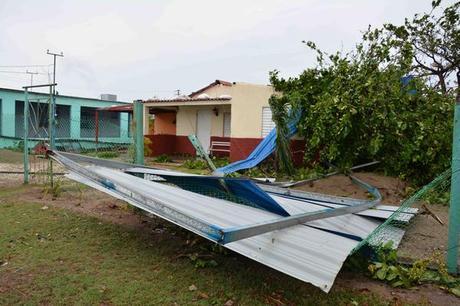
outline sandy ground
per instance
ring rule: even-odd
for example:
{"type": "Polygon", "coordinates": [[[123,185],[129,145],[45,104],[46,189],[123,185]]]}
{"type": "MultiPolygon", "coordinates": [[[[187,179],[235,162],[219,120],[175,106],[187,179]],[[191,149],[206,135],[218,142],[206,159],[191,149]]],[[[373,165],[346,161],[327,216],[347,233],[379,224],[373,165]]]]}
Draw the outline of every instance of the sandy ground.
{"type": "MultiPolygon", "coordinates": [[[[33,202],[45,206],[56,206],[99,218],[102,220],[119,224],[144,231],[153,232],[162,226],[162,221],[135,212],[125,203],[95,190],[69,181],[62,177],[57,179],[63,187],[62,191],[56,199],[52,199],[51,195],[43,193],[43,187],[32,184],[25,192],[15,195],[15,200],[33,202]]],[[[432,285],[426,285],[412,289],[397,289],[355,273],[342,272],[338,277],[333,290],[348,289],[355,289],[365,292],[372,292],[394,300],[396,305],[402,302],[419,303],[439,305],[460,305],[460,299],[432,285]]],[[[448,210],[446,206],[438,205],[429,205],[430,209],[444,221],[445,225],[441,225],[431,216],[423,213],[417,216],[408,229],[405,237],[398,251],[401,257],[410,259],[425,258],[433,254],[435,250],[445,251],[447,232],[447,218],[448,210]]],[[[349,196],[359,198],[368,198],[368,194],[354,184],[345,176],[334,176],[308,185],[299,187],[299,189],[342,196],[349,196]]],[[[398,179],[371,173],[359,173],[355,176],[377,187],[383,195],[383,202],[388,204],[397,205],[403,200],[405,191],[406,185],[398,179]]],[[[22,184],[23,175],[0,174],[0,188],[19,186],[22,184]]],[[[0,163],[0,171],[22,171],[22,164],[15,163],[0,163]]],[[[31,183],[35,182],[32,175],[31,183]]]]}
{"type": "MultiPolygon", "coordinates": [[[[337,176],[332,176],[325,179],[318,180],[308,184],[296,187],[293,189],[329,194],[348,197],[352,197],[360,199],[368,199],[369,195],[366,191],[355,184],[346,176],[342,175],[335,175],[337,176]]],[[[397,205],[404,199],[405,188],[408,186],[399,179],[378,174],[365,172],[360,172],[353,175],[379,189],[383,199],[382,202],[386,204],[397,205]]]]}

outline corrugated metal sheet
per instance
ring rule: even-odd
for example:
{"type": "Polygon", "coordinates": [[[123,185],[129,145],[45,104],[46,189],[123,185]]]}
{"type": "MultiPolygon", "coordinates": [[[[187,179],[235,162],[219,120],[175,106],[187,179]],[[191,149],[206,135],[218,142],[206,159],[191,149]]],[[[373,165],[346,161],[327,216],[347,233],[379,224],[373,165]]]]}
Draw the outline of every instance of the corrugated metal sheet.
{"type": "MultiPolygon", "coordinates": [[[[309,222],[308,225],[315,227],[329,230],[348,235],[356,236],[362,239],[366,238],[371,232],[382,223],[372,219],[351,214],[347,215],[330,218],[309,222]]],[[[296,200],[273,195],[271,195],[284,209],[292,215],[321,210],[323,207],[315,205],[305,205],[305,203],[296,200]]]]}
{"type": "MultiPolygon", "coordinates": [[[[304,199],[293,197],[275,195],[277,194],[268,193],[277,198],[287,199],[291,199],[296,205],[295,206],[297,213],[311,211],[312,209],[317,210],[313,207],[319,207],[316,209],[327,207],[336,208],[343,207],[345,204],[336,204],[333,202],[322,201],[318,200],[304,199]]],[[[378,205],[374,208],[366,210],[356,213],[356,215],[366,217],[370,217],[384,220],[389,218],[397,209],[398,207],[394,206],[382,205],[378,205]]],[[[401,222],[409,222],[415,215],[418,209],[412,209],[399,213],[394,219],[401,222]]]]}
{"type": "MultiPolygon", "coordinates": [[[[305,206],[316,205],[336,208],[345,205],[353,205],[365,203],[367,200],[342,197],[339,196],[327,195],[311,192],[295,190],[296,189],[288,189],[262,184],[257,184],[260,188],[271,194],[293,199],[306,203],[305,206]]],[[[356,213],[356,215],[381,219],[387,219],[400,207],[389,205],[382,205],[380,204],[372,209],[370,209],[356,213]]],[[[395,217],[397,221],[408,222],[417,214],[418,210],[417,208],[407,208],[395,217]]],[[[308,210],[308,206],[302,209],[308,210]]],[[[299,206],[302,207],[302,206],[299,202],[299,206]]]]}
{"type": "MultiPolygon", "coordinates": [[[[359,241],[314,228],[300,225],[289,228],[269,233],[226,244],[225,247],[273,268],[304,281],[309,282],[328,293],[344,261],[359,241]]],[[[119,184],[135,192],[141,192],[147,197],[152,197],[163,201],[173,208],[196,219],[212,223],[220,227],[236,227],[280,218],[276,214],[218,199],[205,196],[159,183],[149,181],[115,170],[95,166],[87,168],[104,177],[116,186],[119,184]]],[[[81,181],[109,194],[114,195],[113,188],[106,188],[99,186],[76,174],[72,174],[71,178],[81,181]]],[[[192,230],[196,233],[206,238],[211,239],[199,231],[192,230]]]]}
{"type": "MultiPolygon", "coordinates": [[[[303,281],[311,283],[326,292],[330,290],[337,274],[346,258],[358,244],[361,239],[367,237],[381,222],[380,220],[350,214],[310,222],[228,243],[223,246],[245,256],[303,281]]],[[[213,229],[237,228],[283,218],[278,215],[270,212],[224,200],[210,197],[168,185],[133,176],[122,171],[99,166],[78,166],[86,171],[78,171],[74,165],[69,177],[121,199],[187,229],[212,241],[217,240],[200,226],[210,224],[213,229]],[[162,203],[163,210],[158,210],[155,203],[162,203]],[[103,180],[95,180],[91,173],[103,180]]],[[[297,198],[279,194],[269,193],[271,197],[289,213],[296,214],[325,209],[323,205],[327,196],[311,199],[297,198]]],[[[128,172],[142,172],[148,175],[171,175],[171,171],[140,168],[130,168],[128,172]]],[[[339,204],[327,203],[339,207],[355,204],[347,198],[339,199],[339,204]]],[[[383,213],[394,208],[384,207],[383,213]]],[[[398,231],[402,238],[403,231],[398,231]]],[[[184,174],[175,173],[179,176],[184,174]]]]}

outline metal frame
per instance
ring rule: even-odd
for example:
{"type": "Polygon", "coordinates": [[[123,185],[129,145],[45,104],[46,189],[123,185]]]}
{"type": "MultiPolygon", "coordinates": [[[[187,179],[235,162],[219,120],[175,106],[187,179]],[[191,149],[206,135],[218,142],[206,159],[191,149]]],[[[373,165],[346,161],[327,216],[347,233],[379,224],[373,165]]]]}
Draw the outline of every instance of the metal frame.
{"type": "Polygon", "coordinates": [[[188,135],[188,138],[191,144],[192,144],[199,156],[203,158],[207,163],[211,171],[215,171],[216,169],[216,167],[212,161],[209,157],[209,156],[205,151],[201,143],[195,134],[192,134],[188,135]]]}
{"type": "Polygon", "coordinates": [[[60,163],[74,173],[100,187],[107,189],[112,193],[117,195],[117,197],[122,199],[141,209],[166,219],[171,222],[193,231],[203,234],[212,240],[217,241],[220,239],[221,234],[220,229],[213,225],[197,219],[188,217],[188,216],[170,207],[165,203],[152,199],[128,189],[120,184],[116,184],[110,181],[87,168],[83,167],[77,163],[58,152],[49,150],[48,155],[53,159],[60,163]]]}
{"type": "Polygon", "coordinates": [[[331,208],[304,214],[295,215],[281,219],[277,219],[275,220],[253,225],[230,229],[223,229],[223,239],[222,243],[226,243],[277,230],[317,220],[357,213],[374,207],[381,202],[381,194],[376,188],[354,177],[350,176],[354,183],[365,189],[373,195],[374,200],[360,203],[339,208],[331,208]]]}
{"type": "MultiPolygon", "coordinates": [[[[283,229],[308,222],[323,219],[349,214],[356,213],[373,207],[379,203],[381,199],[380,194],[377,189],[355,178],[357,184],[361,185],[374,195],[375,200],[339,208],[333,208],[285,217],[281,217],[265,222],[234,228],[221,228],[198,219],[190,217],[155,199],[147,197],[120,184],[116,184],[104,177],[68,158],[58,151],[49,150],[47,154],[70,170],[102,188],[108,189],[110,193],[114,193],[125,200],[136,206],[186,228],[192,231],[200,233],[210,239],[221,244],[225,244],[236,241],[270,232],[283,229]]],[[[87,160],[91,158],[82,158],[87,160]]]]}
{"type": "MultiPolygon", "coordinates": [[[[32,85],[23,87],[24,91],[24,140],[23,162],[24,172],[24,177],[23,181],[25,185],[29,183],[29,152],[28,145],[29,123],[29,103],[28,90],[31,88],[50,87],[50,95],[53,89],[58,83],[52,83],[50,84],[32,85]]],[[[54,112],[52,112],[52,107],[49,107],[49,132],[50,142],[51,148],[54,148],[54,138],[52,132],[54,128],[54,117],[55,116],[51,117],[54,112]]]]}

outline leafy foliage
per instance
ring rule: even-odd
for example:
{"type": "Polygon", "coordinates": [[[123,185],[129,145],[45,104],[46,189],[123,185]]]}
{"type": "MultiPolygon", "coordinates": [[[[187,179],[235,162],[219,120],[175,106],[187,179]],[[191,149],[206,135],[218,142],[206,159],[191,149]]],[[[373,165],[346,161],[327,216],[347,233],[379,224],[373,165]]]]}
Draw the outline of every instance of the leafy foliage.
{"type": "Polygon", "coordinates": [[[435,253],[428,258],[417,260],[411,265],[402,265],[397,262],[397,255],[396,251],[392,246],[392,241],[382,246],[377,250],[377,259],[367,267],[373,278],[388,282],[395,287],[409,288],[424,283],[435,283],[443,285],[448,290],[455,294],[460,283],[458,279],[453,277],[448,274],[444,261],[440,253],[435,253]],[[429,270],[428,265],[435,265],[438,270],[429,270]]]}
{"type": "Polygon", "coordinates": [[[289,119],[288,112],[289,100],[285,97],[281,96],[281,97],[272,96],[269,101],[270,106],[272,111],[272,117],[273,121],[277,123],[277,129],[276,146],[280,149],[276,151],[276,156],[280,170],[290,175],[294,174],[294,169],[290,152],[290,141],[288,137],[288,129],[287,124],[289,119]]]}
{"type": "Polygon", "coordinates": [[[183,163],[183,167],[190,169],[196,169],[203,170],[208,168],[207,162],[201,159],[188,159],[183,163]]]}
{"type": "Polygon", "coordinates": [[[170,156],[165,154],[164,154],[157,156],[154,160],[155,162],[160,163],[168,163],[172,162],[172,160],[170,156]]]}
{"type": "MultiPolygon", "coordinates": [[[[300,135],[306,139],[306,161],[313,165],[321,160],[329,162],[345,169],[352,165],[372,160],[380,160],[386,173],[410,179],[417,184],[422,184],[448,167],[450,161],[454,91],[441,91],[437,86],[432,86],[427,76],[412,77],[419,67],[414,64],[417,51],[412,39],[424,40],[435,31],[424,33],[421,27],[424,23],[406,21],[406,25],[399,27],[388,25],[380,29],[368,29],[363,35],[363,39],[352,52],[346,54],[336,53],[329,55],[318,49],[312,41],[304,43],[317,54],[317,67],[304,70],[298,77],[283,79],[276,70],[270,73],[271,83],[278,92],[283,92],[282,96],[273,96],[270,104],[274,113],[289,107],[304,110],[298,126],[300,135]]],[[[443,20],[449,19],[448,25],[459,21],[452,18],[452,10],[458,9],[457,3],[439,19],[438,25],[432,21],[434,29],[438,29],[443,20]]],[[[280,116],[273,116],[278,127],[285,124],[280,116]]],[[[449,43],[445,48],[459,48],[455,43],[449,43]]],[[[427,14],[424,18],[415,16],[416,20],[434,18],[427,14]]],[[[278,155],[283,155],[284,147],[278,146],[278,155]]],[[[460,37],[458,25],[453,31],[460,37]]],[[[459,50],[449,50],[450,54],[458,54],[459,50]]]]}
{"type": "Polygon", "coordinates": [[[97,152],[96,155],[98,158],[109,159],[119,157],[119,152],[115,151],[99,151],[101,152],[97,152]]]}

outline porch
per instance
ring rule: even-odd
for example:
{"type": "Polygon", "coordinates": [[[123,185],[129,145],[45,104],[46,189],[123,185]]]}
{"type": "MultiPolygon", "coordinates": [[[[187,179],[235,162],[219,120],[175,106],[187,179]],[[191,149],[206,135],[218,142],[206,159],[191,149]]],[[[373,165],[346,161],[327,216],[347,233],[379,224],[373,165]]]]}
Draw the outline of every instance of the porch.
{"type": "Polygon", "coordinates": [[[194,148],[188,139],[188,135],[195,134],[201,143],[205,151],[215,156],[223,157],[230,156],[231,130],[231,107],[230,102],[231,98],[206,98],[208,99],[156,100],[150,100],[144,102],[145,111],[148,123],[145,128],[145,137],[149,140],[147,144],[148,148],[148,155],[152,156],[167,155],[189,155],[194,156],[196,153],[194,148]]]}

